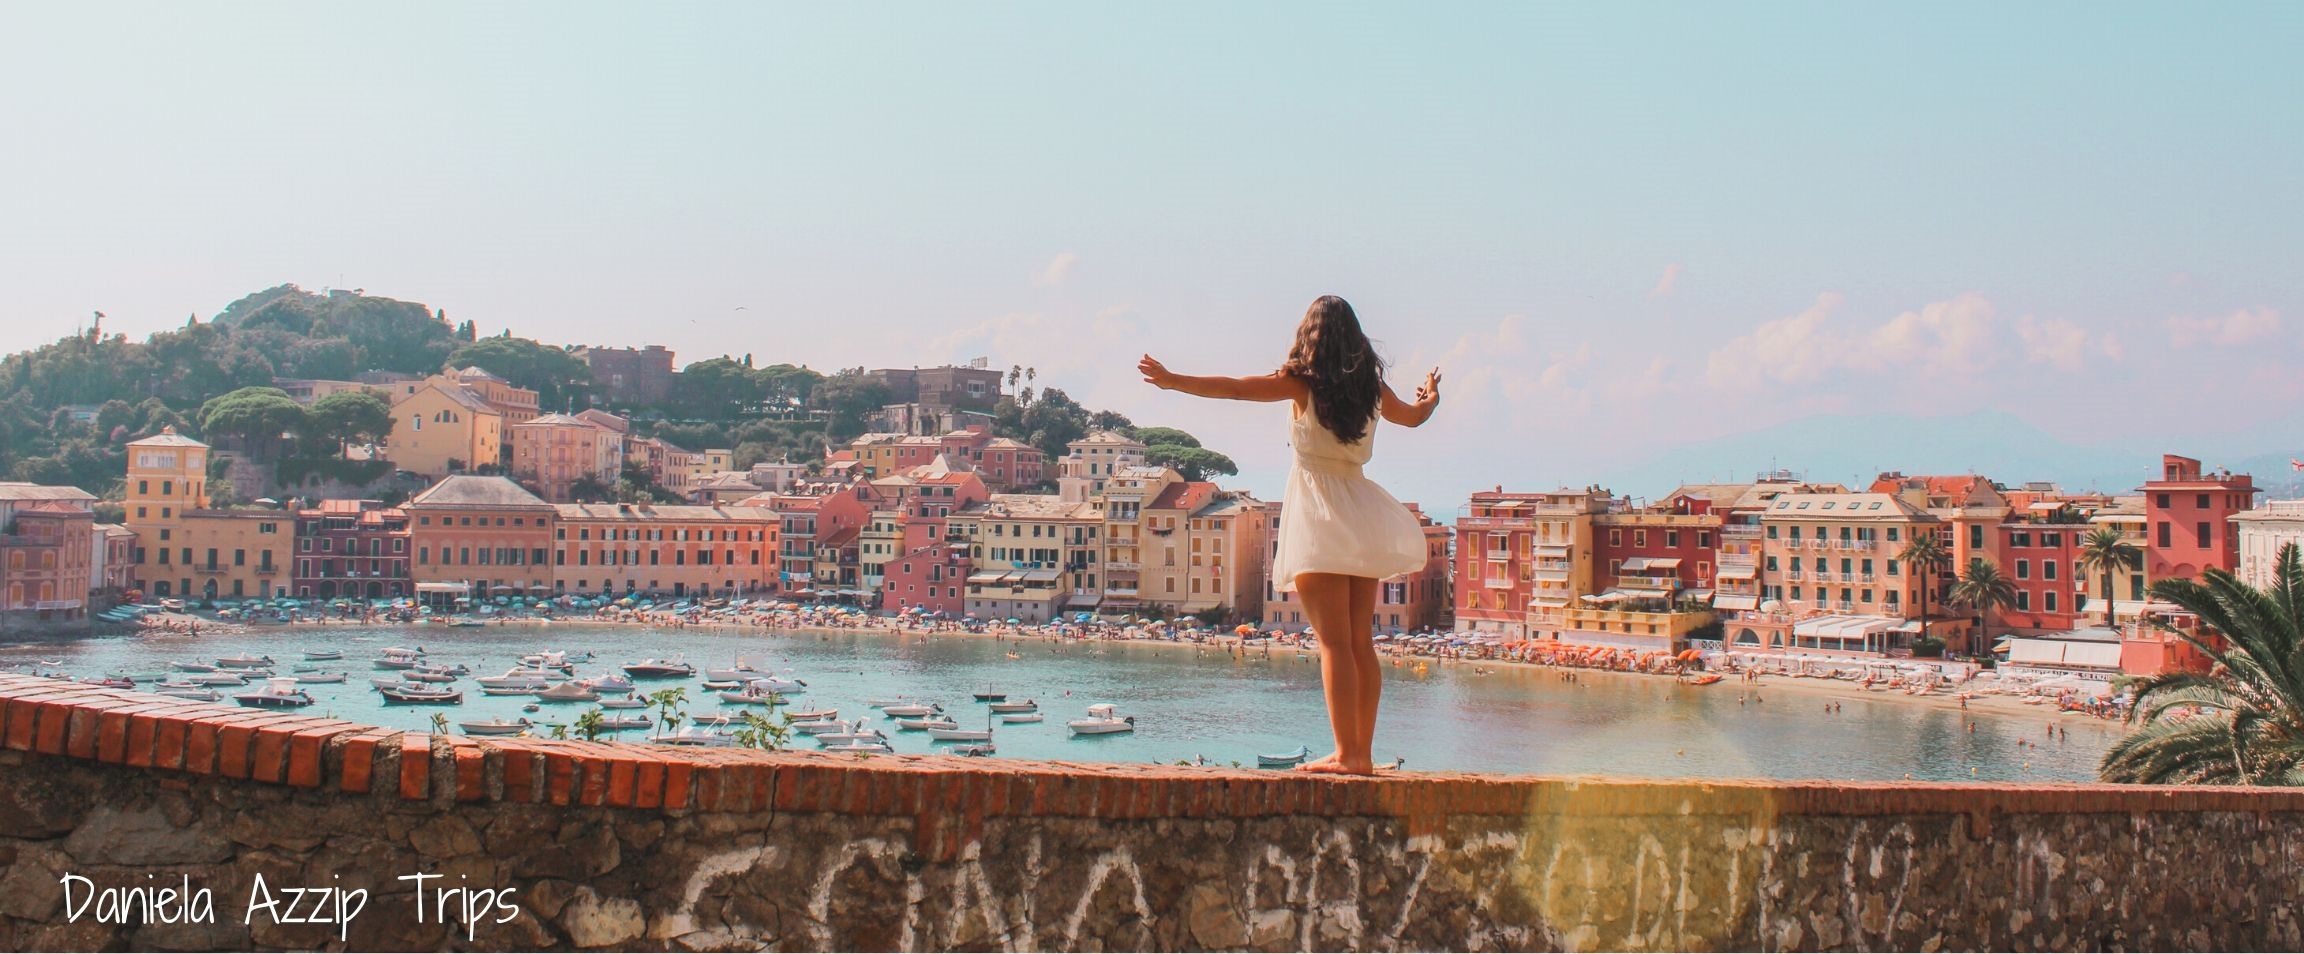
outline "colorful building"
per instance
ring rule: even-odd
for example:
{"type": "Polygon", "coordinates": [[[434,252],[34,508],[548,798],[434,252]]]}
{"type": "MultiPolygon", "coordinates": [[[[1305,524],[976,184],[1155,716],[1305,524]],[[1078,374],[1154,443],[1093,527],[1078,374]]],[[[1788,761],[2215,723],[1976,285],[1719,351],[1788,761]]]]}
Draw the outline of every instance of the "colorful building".
{"type": "Polygon", "coordinates": [[[325,500],[317,507],[298,510],[295,515],[295,556],[292,590],[298,599],[330,600],[338,597],[371,600],[413,596],[410,522],[407,513],[372,500],[325,500]]]}
{"type": "Polygon", "coordinates": [[[615,347],[578,347],[574,353],[585,362],[591,373],[593,399],[598,402],[624,408],[664,404],[675,377],[674,353],[661,345],[648,345],[643,348],[615,347]]]}
{"type": "Polygon", "coordinates": [[[1595,592],[1593,519],[1613,502],[1607,491],[1596,488],[1542,492],[1506,492],[1500,489],[1474,494],[1456,526],[1455,613],[1458,627],[1520,638],[1555,638],[1566,622],[1565,611],[1580,597],[1595,592]]]}
{"type": "Polygon", "coordinates": [[[576,489],[587,484],[612,488],[620,479],[625,458],[623,432],[597,422],[565,414],[546,414],[511,426],[512,475],[535,486],[540,496],[553,503],[574,501],[576,489]]]}
{"type": "MultiPolygon", "coordinates": [[[[1091,499],[1103,517],[1103,543],[1100,612],[1122,616],[1135,613],[1142,606],[1146,536],[1143,524],[1144,505],[1158,499],[1169,487],[1182,483],[1182,476],[1172,469],[1140,465],[1127,465],[1106,476],[1102,491],[1091,499]]],[[[1059,494],[1060,499],[1073,500],[1071,495],[1059,494]]]]}
{"type": "Polygon", "coordinates": [[[2231,521],[2238,514],[2253,509],[2256,490],[2249,475],[2204,471],[2199,460],[2173,455],[2163,455],[2161,475],[2142,487],[2148,536],[2145,561],[2148,580],[2195,579],[2210,567],[2231,571],[2239,566],[2239,543],[2231,521]]]}
{"type": "Polygon", "coordinates": [[[556,508],[506,477],[454,474],[408,501],[403,508],[411,520],[411,546],[416,550],[410,573],[418,596],[429,601],[459,598],[481,599],[502,595],[542,595],[554,591],[555,571],[552,561],[556,508]]]}
{"type": "MultiPolygon", "coordinates": [[[[1270,515],[1278,505],[1261,501],[1243,492],[1218,490],[1204,504],[1190,513],[1185,522],[1189,566],[1185,571],[1186,591],[1175,605],[1176,615],[1195,615],[1221,610],[1226,622],[1257,621],[1264,617],[1264,600],[1269,579],[1270,515]]],[[[1073,592],[1075,605],[1095,605],[1095,575],[1091,569],[1084,589],[1077,581],[1073,592]]]]}
{"type": "Polygon", "coordinates": [[[747,596],[772,590],[778,572],[779,516],[766,508],[633,504],[558,504],[551,532],[553,592],[675,596],[747,596]]]}
{"type": "Polygon", "coordinates": [[[0,625],[79,628],[87,624],[90,598],[104,572],[98,558],[103,553],[93,514],[94,495],[75,487],[0,481],[0,625]]]}
{"type": "MultiPolygon", "coordinates": [[[[1944,521],[1899,495],[1885,493],[1799,494],[1778,495],[1764,514],[1762,555],[1765,589],[1761,612],[1743,615],[1724,624],[1730,649],[1788,649],[1877,654],[1899,649],[1919,634],[1920,582],[1901,565],[1901,551],[1918,533],[1940,533],[1944,521]]],[[[1937,620],[1938,631],[1963,639],[1972,627],[1965,620],[1937,620]]],[[[1932,585],[1929,599],[1940,598],[1932,585]]]]}
{"type": "Polygon", "coordinates": [[[2268,501],[2263,507],[2236,514],[2231,518],[2235,527],[2239,550],[2238,576],[2249,585],[2261,589],[2269,588],[2275,577],[2278,555],[2282,547],[2292,545],[2304,548],[2304,500],[2268,501]]]}
{"type": "Polygon", "coordinates": [[[135,584],[153,596],[204,599],[276,598],[290,596],[289,560],[293,545],[293,513],[270,509],[211,509],[206,490],[210,447],[165,427],[161,434],[129,443],[124,497],[125,525],[137,535],[135,584]]]}
{"type": "Polygon", "coordinates": [[[471,392],[437,377],[402,386],[393,399],[393,428],[379,452],[399,469],[433,478],[501,464],[506,433],[504,414],[471,392]]]}

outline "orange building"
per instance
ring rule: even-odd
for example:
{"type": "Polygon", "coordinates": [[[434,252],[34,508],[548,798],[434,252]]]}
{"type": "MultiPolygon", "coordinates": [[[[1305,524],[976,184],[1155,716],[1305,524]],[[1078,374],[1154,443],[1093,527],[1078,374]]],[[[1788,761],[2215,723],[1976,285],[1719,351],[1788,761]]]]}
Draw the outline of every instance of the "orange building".
{"type": "Polygon", "coordinates": [[[293,514],[273,509],[213,509],[206,490],[210,447],[165,427],[161,434],[129,443],[124,497],[125,525],[137,535],[135,582],[154,596],[205,599],[279,598],[290,595],[289,563],[294,531],[293,514]]]}
{"type": "Polygon", "coordinates": [[[1500,489],[1473,494],[1465,516],[1458,518],[1455,578],[1455,616],[1460,627],[1523,638],[1555,636],[1566,623],[1565,611],[1580,597],[1595,592],[1593,518],[1611,505],[1609,492],[1596,488],[1538,493],[1505,492],[1500,489]]]}
{"type": "Polygon", "coordinates": [[[550,593],[555,580],[552,554],[557,508],[504,477],[457,475],[448,477],[404,504],[416,557],[409,568],[417,595],[429,599],[464,597],[477,599],[500,595],[550,593]]]}
{"type": "Polygon", "coordinates": [[[773,589],[778,571],[778,514],[762,507],[622,504],[561,504],[556,507],[552,566],[555,592],[660,594],[677,597],[711,595],[743,596],[773,589]]]}

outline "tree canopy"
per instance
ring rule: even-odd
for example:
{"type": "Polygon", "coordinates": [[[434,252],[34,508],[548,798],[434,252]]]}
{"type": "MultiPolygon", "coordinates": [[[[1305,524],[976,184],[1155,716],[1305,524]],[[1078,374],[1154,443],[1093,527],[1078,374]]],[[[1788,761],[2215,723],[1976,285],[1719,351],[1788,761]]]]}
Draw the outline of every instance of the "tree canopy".
{"type": "Polygon", "coordinates": [[[452,369],[479,367],[497,375],[516,386],[537,391],[539,408],[548,413],[582,409],[588,406],[589,390],[594,385],[590,369],[584,360],[563,349],[506,334],[477,340],[458,347],[447,357],[446,366],[452,369]]]}

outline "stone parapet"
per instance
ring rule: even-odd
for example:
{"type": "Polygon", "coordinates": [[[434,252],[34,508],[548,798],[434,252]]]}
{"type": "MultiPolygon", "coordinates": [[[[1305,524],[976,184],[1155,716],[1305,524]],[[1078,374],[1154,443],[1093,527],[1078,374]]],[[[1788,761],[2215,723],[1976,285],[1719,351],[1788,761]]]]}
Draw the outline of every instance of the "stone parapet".
{"type": "Polygon", "coordinates": [[[689,749],[637,744],[434,736],[289,713],[228,708],[32,677],[0,675],[0,948],[300,948],[334,944],[334,925],[241,922],[253,883],[370,890],[343,943],[351,949],[467,948],[870,949],[1779,949],[2296,948],[2303,939],[2292,901],[2304,884],[2304,793],[2250,789],[1537,779],[1425,772],[1364,780],[1230,769],[689,749]],[[188,878],[216,892],[214,924],[108,924],[68,919],[59,879],[69,872],[106,887],[188,878]],[[408,874],[443,874],[431,884],[507,892],[512,914],[473,927],[413,921],[408,874]]]}

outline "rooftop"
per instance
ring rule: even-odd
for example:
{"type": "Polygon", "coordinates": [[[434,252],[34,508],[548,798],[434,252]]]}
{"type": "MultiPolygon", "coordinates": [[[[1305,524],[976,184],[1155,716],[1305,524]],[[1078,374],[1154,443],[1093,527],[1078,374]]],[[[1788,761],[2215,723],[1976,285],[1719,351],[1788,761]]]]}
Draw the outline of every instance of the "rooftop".
{"type": "Polygon", "coordinates": [[[408,501],[407,509],[448,506],[534,509],[549,510],[554,507],[510,479],[500,476],[452,475],[408,501]]]}

